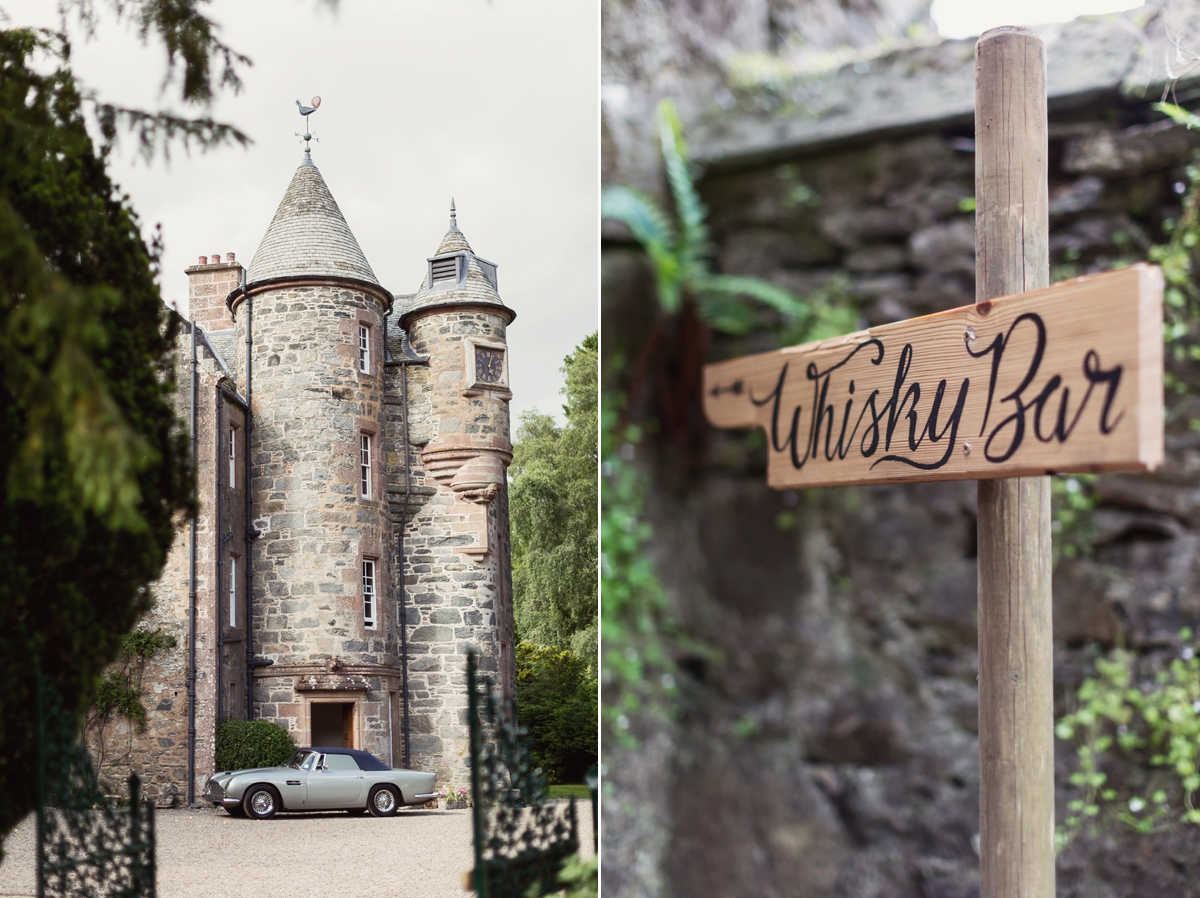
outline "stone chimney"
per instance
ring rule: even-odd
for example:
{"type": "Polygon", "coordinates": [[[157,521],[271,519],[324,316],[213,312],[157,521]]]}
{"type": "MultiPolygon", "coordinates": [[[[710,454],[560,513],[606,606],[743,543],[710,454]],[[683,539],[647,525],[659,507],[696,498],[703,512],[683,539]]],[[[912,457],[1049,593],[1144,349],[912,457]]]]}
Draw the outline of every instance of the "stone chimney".
{"type": "Polygon", "coordinates": [[[234,322],[225,304],[226,296],[240,285],[243,268],[236,260],[234,253],[227,253],[223,262],[219,253],[210,257],[200,256],[197,264],[184,269],[189,279],[189,295],[190,317],[206,331],[220,331],[234,329],[234,322]]]}

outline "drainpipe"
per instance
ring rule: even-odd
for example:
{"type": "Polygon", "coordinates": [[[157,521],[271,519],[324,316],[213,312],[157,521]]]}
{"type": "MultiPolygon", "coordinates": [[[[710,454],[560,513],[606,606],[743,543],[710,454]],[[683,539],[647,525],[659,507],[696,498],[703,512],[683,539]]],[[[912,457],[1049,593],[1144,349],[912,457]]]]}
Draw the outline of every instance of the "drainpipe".
{"type": "Polygon", "coordinates": [[[241,283],[246,313],[245,362],[246,370],[246,395],[243,463],[245,474],[245,590],[246,676],[246,720],[253,720],[253,674],[255,666],[253,656],[252,629],[252,540],[259,535],[252,525],[251,461],[252,397],[252,299],[246,292],[246,269],[242,268],[241,283]]]}
{"type": "Polygon", "coordinates": [[[411,767],[410,746],[410,728],[406,610],[406,590],[404,564],[404,535],[407,523],[411,490],[411,482],[409,458],[409,408],[407,384],[408,366],[405,362],[400,368],[402,387],[403,431],[402,437],[403,441],[404,476],[405,488],[398,539],[397,556],[399,589],[398,593],[400,617],[402,685],[404,758],[405,767],[411,767]]]}
{"type": "MultiPolygon", "coordinates": [[[[195,755],[196,733],[195,717],[196,707],[196,678],[197,674],[195,645],[197,596],[196,577],[197,533],[198,508],[194,510],[190,525],[189,560],[189,634],[188,641],[189,651],[187,684],[188,702],[188,744],[187,803],[190,807],[195,801],[195,755]]],[[[198,368],[196,338],[196,324],[194,319],[191,323],[191,343],[190,366],[191,370],[190,399],[191,464],[193,476],[193,498],[198,498],[198,490],[195,485],[197,476],[197,410],[198,368]]]]}
{"type": "Polygon", "coordinates": [[[225,717],[225,711],[223,699],[223,650],[224,640],[221,610],[221,596],[224,588],[223,571],[223,560],[225,540],[222,535],[223,529],[224,467],[222,453],[222,438],[224,426],[224,393],[218,385],[216,389],[215,467],[216,471],[216,508],[214,532],[215,536],[215,585],[212,591],[216,639],[216,714],[218,726],[225,717]]]}
{"type": "MultiPolygon", "coordinates": [[[[406,767],[411,766],[407,627],[406,586],[404,576],[404,534],[407,522],[412,490],[409,456],[410,447],[409,436],[409,404],[407,384],[409,366],[413,364],[426,364],[428,359],[414,354],[402,329],[400,357],[385,362],[386,366],[398,368],[400,372],[403,416],[402,433],[402,446],[404,474],[404,484],[403,503],[397,536],[396,563],[399,576],[397,595],[399,610],[399,623],[401,647],[401,667],[403,722],[403,739],[404,761],[406,767]]],[[[385,316],[385,334],[387,321],[385,316]]]]}

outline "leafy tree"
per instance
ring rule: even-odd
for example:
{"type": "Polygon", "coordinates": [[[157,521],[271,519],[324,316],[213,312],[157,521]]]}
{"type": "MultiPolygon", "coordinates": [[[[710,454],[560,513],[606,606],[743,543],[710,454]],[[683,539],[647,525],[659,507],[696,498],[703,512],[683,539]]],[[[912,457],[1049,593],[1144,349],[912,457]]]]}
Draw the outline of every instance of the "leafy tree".
{"type": "MultiPolygon", "coordinates": [[[[57,691],[75,729],[96,692],[100,675],[150,602],[149,583],[158,577],[193,490],[186,433],[173,408],[175,318],[166,314],[155,280],[158,246],[142,241],[136,215],[105,170],[117,133],[131,131],[148,154],[174,138],[206,147],[245,136],[211,120],[129,110],[102,102],[77,82],[70,69],[70,42],[64,33],[15,28],[0,33],[0,837],[35,806],[36,670],[57,691]],[[101,142],[94,145],[84,124],[89,110],[100,126],[101,142]]],[[[203,0],[110,0],[114,15],[136,23],[144,40],[162,39],[169,63],[168,84],[178,76],[183,101],[204,106],[213,97],[213,86],[238,88],[235,66],[247,61],[216,39],[213,23],[198,12],[203,0]]],[[[63,2],[64,30],[71,15],[89,34],[97,13],[91,0],[63,2]]]]}
{"type": "Polygon", "coordinates": [[[597,761],[598,685],[594,672],[576,652],[522,641],[517,647],[517,699],[520,724],[528,729],[533,742],[533,757],[552,783],[582,783],[586,771],[597,761]]]}
{"type": "Polygon", "coordinates": [[[594,670],[597,656],[597,600],[598,334],[592,333],[563,362],[566,425],[560,428],[551,416],[535,412],[523,414],[514,449],[510,503],[513,538],[513,571],[516,626],[521,638],[548,645],[569,646],[594,670]]]}

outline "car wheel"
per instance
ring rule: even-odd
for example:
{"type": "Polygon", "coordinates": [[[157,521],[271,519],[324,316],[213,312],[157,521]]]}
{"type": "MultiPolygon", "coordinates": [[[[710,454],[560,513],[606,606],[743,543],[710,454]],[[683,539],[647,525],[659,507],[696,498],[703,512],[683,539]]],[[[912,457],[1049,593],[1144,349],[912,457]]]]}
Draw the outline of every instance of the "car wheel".
{"type": "Polygon", "coordinates": [[[368,809],[374,817],[388,817],[393,816],[397,813],[400,802],[399,792],[393,785],[378,785],[371,790],[368,800],[368,809]]]}
{"type": "Polygon", "coordinates": [[[263,785],[257,785],[248,789],[243,799],[243,808],[246,815],[254,819],[264,820],[273,817],[281,809],[281,801],[275,790],[269,786],[263,785]]]}
{"type": "Polygon", "coordinates": [[[346,808],[346,812],[352,816],[360,816],[365,814],[367,809],[365,808],[346,808]]]}

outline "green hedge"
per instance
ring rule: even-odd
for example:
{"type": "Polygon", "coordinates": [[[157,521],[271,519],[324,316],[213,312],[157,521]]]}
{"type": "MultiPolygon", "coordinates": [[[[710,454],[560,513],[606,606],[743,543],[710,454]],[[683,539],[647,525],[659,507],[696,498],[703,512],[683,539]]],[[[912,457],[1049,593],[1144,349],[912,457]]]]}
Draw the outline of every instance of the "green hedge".
{"type": "Polygon", "coordinates": [[[289,761],[296,749],[295,742],[287,731],[276,724],[266,721],[229,720],[220,724],[217,730],[215,763],[218,771],[227,771],[284,765],[289,761]]]}

